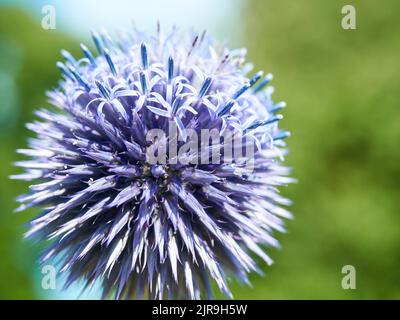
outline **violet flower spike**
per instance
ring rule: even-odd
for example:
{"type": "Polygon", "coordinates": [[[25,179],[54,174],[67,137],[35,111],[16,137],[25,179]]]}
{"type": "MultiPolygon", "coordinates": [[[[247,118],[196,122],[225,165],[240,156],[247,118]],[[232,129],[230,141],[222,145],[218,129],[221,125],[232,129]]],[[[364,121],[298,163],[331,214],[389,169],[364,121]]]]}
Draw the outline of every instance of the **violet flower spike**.
{"type": "Polygon", "coordinates": [[[283,109],[285,103],[274,103],[271,96],[270,73],[262,79],[262,72],[246,75],[245,50],[231,50],[220,46],[208,35],[182,34],[175,28],[165,36],[160,29],[154,37],[135,30],[119,39],[112,40],[101,33],[92,33],[98,56],[82,44],[83,57],[75,59],[67,51],[62,51],[65,62],[56,63],[63,77],[57,88],[48,93],[50,103],[60,111],[40,110],[35,113],[41,119],[27,125],[37,136],[29,141],[30,148],[17,151],[33,159],[15,163],[26,171],[11,178],[33,181],[29,193],[16,198],[21,204],[17,211],[32,207],[42,207],[43,213],[32,220],[25,236],[49,243],[39,262],[46,264],[58,258],[60,270],[68,274],[66,286],[83,279],[88,287],[97,281],[102,284],[103,298],[130,299],[213,298],[212,281],[227,296],[233,298],[227,280],[229,275],[241,282],[249,283],[248,273],[260,271],[254,259],[257,255],[271,265],[272,261],[266,252],[267,247],[279,247],[273,231],[285,232],[283,219],[292,217],[283,207],[291,202],[278,194],[278,188],[294,181],[288,177],[289,169],[281,164],[285,151],[285,139],[290,133],[279,130],[278,123],[282,116],[274,113],[283,109]],[[242,157],[230,159],[226,144],[221,142],[225,133],[239,133],[253,143],[252,167],[248,168],[242,157]],[[198,151],[189,148],[183,152],[181,147],[191,139],[191,134],[214,129],[218,134],[216,144],[200,144],[204,148],[198,151]],[[149,151],[167,150],[166,160],[155,163],[149,160],[149,151]],[[152,140],[147,135],[154,129],[162,130],[166,135],[152,140]],[[208,152],[219,146],[220,161],[214,162],[208,152]],[[174,156],[170,154],[172,142],[176,142],[180,153],[174,156]],[[170,136],[171,124],[177,127],[177,136],[170,136]]]}

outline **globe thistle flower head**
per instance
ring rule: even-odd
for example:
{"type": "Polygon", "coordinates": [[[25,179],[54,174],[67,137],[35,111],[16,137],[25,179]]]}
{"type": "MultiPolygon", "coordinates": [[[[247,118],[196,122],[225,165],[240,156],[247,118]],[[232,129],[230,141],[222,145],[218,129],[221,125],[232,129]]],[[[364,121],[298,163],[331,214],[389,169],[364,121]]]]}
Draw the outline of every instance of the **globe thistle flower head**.
{"type": "Polygon", "coordinates": [[[277,187],[292,182],[287,176],[289,170],[281,164],[288,133],[279,129],[278,122],[282,117],[277,113],[285,104],[272,101],[271,75],[264,76],[261,72],[248,75],[252,68],[245,61],[245,49],[231,50],[217,43],[206,34],[183,34],[175,28],[164,34],[160,28],[154,37],[133,29],[113,40],[107,33],[93,33],[97,56],[82,44],[83,58],[77,59],[65,51],[61,52],[65,61],[56,63],[63,77],[57,88],[48,93],[50,103],[59,110],[42,109],[35,113],[39,119],[27,125],[37,136],[29,140],[30,148],[17,150],[33,159],[17,162],[26,172],[12,177],[34,182],[29,193],[16,199],[22,204],[17,211],[36,206],[43,208],[42,214],[32,220],[25,236],[49,243],[41,258],[41,263],[58,260],[61,271],[68,273],[66,285],[82,279],[88,286],[101,281],[104,298],[213,298],[212,281],[227,296],[232,297],[227,280],[229,275],[248,284],[248,272],[261,272],[253,258],[257,255],[268,263],[273,263],[265,251],[265,247],[278,247],[278,242],[273,236],[274,231],[284,231],[282,218],[290,218],[290,213],[281,207],[290,202],[278,194],[277,187]],[[202,133],[213,131],[218,136],[212,141],[201,139],[202,133]],[[251,158],[243,156],[235,156],[237,151],[251,150],[251,158]],[[232,155],[228,141],[239,141],[232,155]],[[148,135],[161,130],[164,134],[148,135]],[[231,137],[239,133],[239,140],[231,137]]]}

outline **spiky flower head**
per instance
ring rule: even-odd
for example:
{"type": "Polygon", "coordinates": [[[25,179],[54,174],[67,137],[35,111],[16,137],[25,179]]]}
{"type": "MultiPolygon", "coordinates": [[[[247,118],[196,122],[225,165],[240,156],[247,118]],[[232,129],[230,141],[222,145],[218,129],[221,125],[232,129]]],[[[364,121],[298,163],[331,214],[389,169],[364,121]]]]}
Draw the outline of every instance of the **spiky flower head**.
{"type": "Polygon", "coordinates": [[[231,50],[217,43],[206,34],[182,34],[175,28],[165,35],[158,27],[156,36],[149,36],[135,29],[113,40],[105,33],[93,33],[93,40],[99,55],[95,56],[82,44],[83,58],[76,59],[67,52],[61,51],[65,61],[56,63],[64,76],[57,88],[48,93],[50,103],[60,110],[43,109],[35,113],[41,120],[27,125],[37,136],[29,141],[30,149],[19,149],[20,153],[30,156],[32,160],[17,162],[26,172],[12,177],[37,182],[30,186],[30,193],[19,197],[20,210],[34,206],[43,207],[43,212],[32,221],[26,236],[50,243],[41,258],[42,264],[57,258],[61,271],[68,273],[66,285],[83,279],[88,286],[98,281],[102,284],[103,298],[212,298],[212,281],[226,295],[231,296],[227,281],[229,275],[248,283],[247,273],[254,271],[260,272],[254,259],[254,252],[270,265],[271,261],[264,248],[279,246],[272,231],[284,231],[282,218],[289,218],[291,214],[281,207],[290,203],[278,194],[276,187],[290,182],[287,168],[280,165],[288,132],[280,131],[277,124],[281,116],[276,114],[285,104],[272,102],[271,75],[263,76],[261,72],[248,76],[252,66],[245,63],[245,49],[231,50]],[[251,141],[251,158],[232,155],[226,134],[241,134],[240,144],[234,150],[247,150],[251,141]],[[201,134],[207,131],[217,132],[217,140],[200,141],[201,134]],[[155,130],[162,130],[166,135],[149,139],[148,134],[155,130]],[[186,148],[189,139],[198,143],[199,148],[186,148]],[[171,143],[176,143],[179,152],[171,156],[171,143]],[[210,159],[216,149],[220,160],[210,159]],[[170,133],[173,126],[177,128],[178,135],[170,133]],[[166,154],[162,162],[159,157],[161,151],[166,154]],[[150,157],[156,154],[157,162],[150,157]]]}

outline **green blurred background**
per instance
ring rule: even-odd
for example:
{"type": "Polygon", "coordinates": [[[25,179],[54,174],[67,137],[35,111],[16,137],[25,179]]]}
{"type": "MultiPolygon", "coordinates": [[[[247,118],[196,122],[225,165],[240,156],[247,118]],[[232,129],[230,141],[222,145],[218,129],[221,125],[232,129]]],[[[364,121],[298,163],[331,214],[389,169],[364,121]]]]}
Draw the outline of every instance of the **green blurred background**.
{"type": "MultiPolygon", "coordinates": [[[[161,1],[97,1],[0,1],[0,299],[76,298],[78,289],[51,292],[41,289],[41,269],[35,262],[40,248],[22,239],[25,224],[37,211],[13,214],[14,198],[27,189],[27,184],[8,180],[8,176],[16,171],[11,162],[21,158],[14,153],[16,148],[26,146],[27,131],[23,125],[32,119],[32,110],[46,104],[44,91],[56,85],[59,74],[54,64],[60,57],[59,51],[63,48],[79,55],[79,42],[88,38],[90,26],[96,28],[103,22],[109,29],[119,25],[128,15],[146,28],[155,24],[157,18],[186,27],[207,28],[221,40],[228,39],[233,46],[248,47],[249,57],[256,67],[274,74],[275,99],[288,102],[282,125],[293,133],[289,142],[290,152],[287,160],[299,182],[282,191],[293,200],[294,220],[288,222],[288,234],[278,236],[282,243],[282,249],[269,251],[276,263],[271,267],[265,267],[266,277],[252,276],[252,289],[232,282],[234,297],[242,299],[371,299],[400,299],[400,119],[399,93],[400,81],[400,43],[398,33],[400,29],[400,1],[335,0],[331,1],[311,0],[292,1],[286,0],[185,1],[175,0],[164,10],[161,1]],[[57,30],[41,29],[41,6],[52,3],[57,11],[57,30]],[[342,6],[350,3],[356,8],[357,30],[345,30],[341,28],[342,6]],[[356,269],[356,290],[344,290],[341,286],[343,265],[353,265],[356,269]]],[[[85,297],[97,298],[94,292],[85,297]]]]}

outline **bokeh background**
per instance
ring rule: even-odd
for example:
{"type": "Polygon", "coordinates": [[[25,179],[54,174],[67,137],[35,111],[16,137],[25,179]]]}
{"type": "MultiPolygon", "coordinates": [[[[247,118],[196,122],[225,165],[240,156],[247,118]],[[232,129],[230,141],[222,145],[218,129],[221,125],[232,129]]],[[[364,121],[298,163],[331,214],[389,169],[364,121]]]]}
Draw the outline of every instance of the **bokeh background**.
{"type": "MultiPolygon", "coordinates": [[[[174,23],[184,28],[207,29],[221,40],[228,40],[232,47],[247,47],[255,68],[274,73],[275,99],[288,102],[281,125],[293,133],[288,141],[290,150],[287,160],[299,182],[282,191],[295,202],[291,208],[296,218],[287,223],[288,233],[280,236],[282,249],[269,251],[276,263],[271,267],[264,267],[266,277],[252,276],[253,288],[232,283],[234,297],[240,299],[400,299],[400,69],[400,43],[398,33],[400,29],[400,1],[334,0],[330,1],[310,0],[293,1],[287,0],[213,0],[132,1],[124,0],[102,1],[86,0],[60,1],[54,0],[36,1],[0,0],[0,299],[57,299],[78,297],[79,285],[67,290],[42,290],[41,285],[41,268],[35,263],[40,247],[22,239],[26,223],[37,211],[14,214],[14,198],[27,189],[27,184],[8,180],[8,176],[16,172],[11,163],[21,158],[14,153],[16,148],[26,146],[26,138],[30,135],[23,124],[33,119],[33,109],[46,105],[44,91],[56,85],[59,74],[55,65],[62,47],[79,56],[79,42],[89,40],[90,29],[105,27],[112,30],[127,27],[133,19],[141,29],[152,31],[158,18],[167,27],[174,23]],[[357,30],[345,30],[341,28],[342,8],[346,4],[354,5],[357,15],[357,30]],[[56,8],[56,30],[41,29],[42,7],[48,3],[56,8]],[[343,265],[353,265],[356,269],[356,290],[343,290],[341,286],[343,265]]],[[[80,298],[98,298],[97,288],[80,298]]]]}

